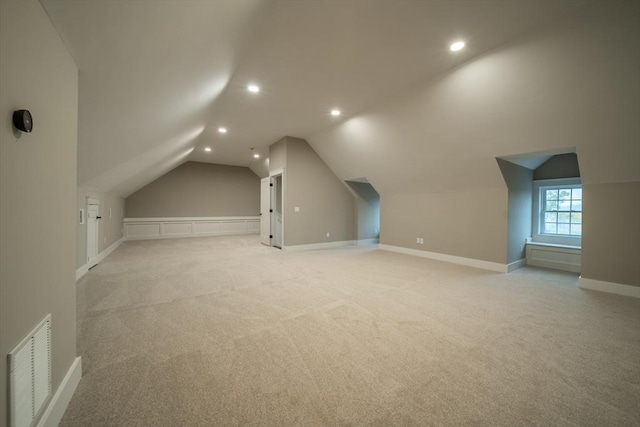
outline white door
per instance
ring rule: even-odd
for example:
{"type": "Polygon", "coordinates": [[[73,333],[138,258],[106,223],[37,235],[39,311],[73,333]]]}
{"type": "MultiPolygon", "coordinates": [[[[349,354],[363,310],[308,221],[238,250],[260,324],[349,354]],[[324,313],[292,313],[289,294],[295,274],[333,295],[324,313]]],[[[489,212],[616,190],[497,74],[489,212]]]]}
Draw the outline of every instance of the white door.
{"type": "Polygon", "coordinates": [[[270,212],[269,214],[270,206],[270,178],[265,178],[261,180],[261,189],[260,212],[261,217],[260,240],[262,244],[270,246],[271,245],[270,238],[270,212]]]}
{"type": "Polygon", "coordinates": [[[282,174],[273,176],[271,178],[272,187],[271,185],[271,224],[272,246],[282,248],[283,244],[283,177],[282,174]]]}
{"type": "Polygon", "coordinates": [[[90,268],[97,264],[98,247],[99,223],[100,216],[98,215],[99,211],[99,205],[90,204],[87,209],[87,258],[88,268],[90,268]]]}

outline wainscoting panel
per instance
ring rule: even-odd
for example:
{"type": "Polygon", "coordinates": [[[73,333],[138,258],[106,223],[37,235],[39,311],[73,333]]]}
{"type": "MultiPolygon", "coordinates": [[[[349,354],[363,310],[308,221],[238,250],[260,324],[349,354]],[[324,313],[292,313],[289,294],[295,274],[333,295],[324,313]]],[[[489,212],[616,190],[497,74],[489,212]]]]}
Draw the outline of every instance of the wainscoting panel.
{"type": "Polygon", "coordinates": [[[241,217],[194,217],[154,218],[124,218],[125,239],[130,240],[206,236],[248,234],[258,234],[260,229],[260,216],[254,216],[241,217]]]}
{"type": "Polygon", "coordinates": [[[221,222],[207,221],[201,222],[194,222],[193,227],[193,234],[209,234],[214,235],[221,234],[221,222]]]}
{"type": "Polygon", "coordinates": [[[246,222],[242,221],[223,221],[221,224],[222,234],[242,234],[249,231],[246,222]]]}
{"type": "Polygon", "coordinates": [[[187,235],[192,234],[192,222],[167,222],[162,224],[163,226],[163,234],[168,236],[173,235],[187,235]]]}
{"type": "Polygon", "coordinates": [[[261,223],[260,225],[260,220],[256,221],[252,221],[248,223],[248,228],[249,232],[254,233],[259,233],[260,231],[261,223]]]}
{"type": "Polygon", "coordinates": [[[161,223],[139,223],[125,224],[126,237],[130,238],[139,238],[143,239],[161,235],[161,223]]]}
{"type": "Polygon", "coordinates": [[[581,272],[581,248],[556,246],[548,244],[544,244],[528,242],[526,245],[526,260],[527,265],[536,266],[555,269],[578,273],[581,272]]]}

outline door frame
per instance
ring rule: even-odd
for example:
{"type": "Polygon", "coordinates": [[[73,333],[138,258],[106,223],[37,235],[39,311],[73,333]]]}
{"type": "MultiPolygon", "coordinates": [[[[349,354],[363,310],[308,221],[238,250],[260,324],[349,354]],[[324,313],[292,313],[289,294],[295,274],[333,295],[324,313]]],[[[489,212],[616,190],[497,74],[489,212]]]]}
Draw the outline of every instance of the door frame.
{"type": "Polygon", "coordinates": [[[260,203],[260,243],[271,247],[271,238],[269,237],[271,234],[271,218],[270,214],[271,204],[271,177],[261,178],[260,203]],[[267,205],[263,207],[263,184],[269,184],[267,192],[267,205]],[[263,225],[266,221],[267,229],[266,242],[263,239],[263,225]]]}
{"type": "Polygon", "coordinates": [[[100,200],[98,197],[92,196],[86,196],[86,222],[87,226],[86,237],[86,262],[89,269],[96,265],[99,253],[99,228],[100,200]],[[95,240],[95,244],[96,254],[94,258],[89,259],[89,245],[90,241],[89,226],[89,206],[97,206],[98,214],[97,214],[95,234],[96,236],[95,240]]]}
{"type": "MultiPolygon", "coordinates": [[[[285,172],[285,168],[281,168],[270,171],[269,176],[270,184],[274,184],[274,178],[281,176],[282,182],[281,212],[282,227],[281,228],[281,245],[280,249],[284,251],[285,243],[285,211],[284,207],[286,206],[285,200],[286,188],[285,172]]],[[[273,235],[274,230],[273,223],[273,218],[274,196],[273,192],[275,188],[275,185],[271,185],[270,210],[270,226],[271,230],[270,234],[273,235]]],[[[270,238],[270,246],[274,246],[273,243],[274,238],[270,238]]]]}

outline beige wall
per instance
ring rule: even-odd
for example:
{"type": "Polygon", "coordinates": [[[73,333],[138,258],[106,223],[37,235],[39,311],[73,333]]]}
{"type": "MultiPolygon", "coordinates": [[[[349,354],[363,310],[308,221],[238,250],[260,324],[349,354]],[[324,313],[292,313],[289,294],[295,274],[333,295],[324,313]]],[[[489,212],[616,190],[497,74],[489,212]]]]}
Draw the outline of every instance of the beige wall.
{"type": "Polygon", "coordinates": [[[394,194],[381,196],[381,226],[380,243],[390,245],[499,263],[507,263],[507,231],[506,224],[508,195],[506,189],[483,189],[427,194],[394,194]],[[416,244],[416,237],[424,238],[424,244],[416,244]]]}
{"type": "Polygon", "coordinates": [[[196,162],[187,162],[164,175],[126,198],[126,217],[131,218],[158,217],[203,217],[226,216],[249,216],[260,215],[260,178],[247,167],[233,166],[196,162]]]}
{"type": "MultiPolygon", "coordinates": [[[[608,2],[594,13],[576,14],[564,21],[511,41],[483,55],[468,60],[439,78],[414,86],[308,138],[310,144],[342,180],[366,176],[381,195],[381,241],[399,246],[428,250],[426,236],[424,248],[415,246],[415,236],[432,225],[425,221],[453,226],[450,230],[435,231],[440,236],[459,234],[454,222],[468,229],[468,235],[454,238],[455,242],[430,250],[506,263],[506,240],[499,243],[494,241],[500,233],[507,239],[507,189],[495,160],[501,156],[550,151],[575,147],[584,185],[640,181],[640,78],[640,50],[636,41],[640,28],[638,2],[608,2]],[[487,199],[480,197],[458,212],[458,193],[491,194],[501,188],[504,192],[503,208],[489,207],[487,199]],[[484,221],[478,221],[476,210],[493,213],[484,221]],[[468,245],[487,244],[483,251],[471,251],[468,245]],[[423,216],[415,213],[428,206],[429,210],[423,216]],[[444,205],[430,206],[432,199],[444,205]],[[486,229],[497,230],[498,234],[486,233],[486,229]],[[478,236],[486,236],[486,240],[478,241],[478,236]]],[[[597,247],[610,247],[611,237],[585,226],[583,241],[597,247]]],[[[635,268],[627,263],[617,263],[625,272],[602,269],[601,279],[614,281],[635,276],[635,268]]],[[[602,263],[587,253],[583,258],[584,271],[593,271],[588,263],[602,263]]],[[[592,199],[592,208],[603,212],[608,207],[599,199],[592,199]]],[[[585,222],[590,212],[585,198],[585,222]]]]}
{"type": "Polygon", "coordinates": [[[269,147],[269,172],[272,173],[277,170],[282,169],[286,166],[286,137],[276,142],[269,147]]]}
{"type": "Polygon", "coordinates": [[[36,0],[2,0],[0,6],[0,262],[0,426],[7,426],[7,353],[50,312],[52,316],[52,371],[53,393],[57,390],[76,356],[75,231],[78,73],[75,64],[41,6],[36,0]],[[13,110],[26,108],[32,112],[34,127],[31,134],[15,134],[11,123],[13,110]]]}
{"type": "Polygon", "coordinates": [[[270,146],[270,171],[272,172],[282,167],[283,161],[285,170],[284,179],[284,230],[285,246],[289,246],[351,240],[355,239],[354,197],[346,187],[333,173],[305,140],[290,137],[286,137],[270,146]],[[299,212],[295,212],[295,207],[299,207],[299,212]],[[330,237],[326,237],[326,233],[330,233],[330,237]]]}
{"type": "Polygon", "coordinates": [[[123,237],[123,221],[125,213],[125,199],[120,197],[105,193],[86,187],[78,187],[77,192],[76,229],[76,267],[78,268],[87,263],[87,223],[80,225],[79,218],[79,210],[84,209],[86,217],[87,209],[87,197],[96,198],[100,200],[99,211],[99,216],[103,217],[98,222],[99,226],[98,237],[98,253],[102,252],[123,237]],[[108,215],[111,209],[111,216],[108,215]]]}
{"type": "Polygon", "coordinates": [[[640,286],[640,181],[625,183],[583,184],[583,226],[582,249],[582,277],[586,278],[636,286],[640,286]]]}

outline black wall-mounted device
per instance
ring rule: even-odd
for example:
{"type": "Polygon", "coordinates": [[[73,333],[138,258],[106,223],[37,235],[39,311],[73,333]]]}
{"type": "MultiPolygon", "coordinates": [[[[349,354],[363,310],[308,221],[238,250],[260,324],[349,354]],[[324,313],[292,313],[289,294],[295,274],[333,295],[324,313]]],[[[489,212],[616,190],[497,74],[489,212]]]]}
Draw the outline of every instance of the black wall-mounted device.
{"type": "Polygon", "coordinates": [[[13,114],[13,125],[19,130],[23,132],[30,133],[33,127],[33,123],[31,113],[27,110],[16,110],[13,114]]]}

